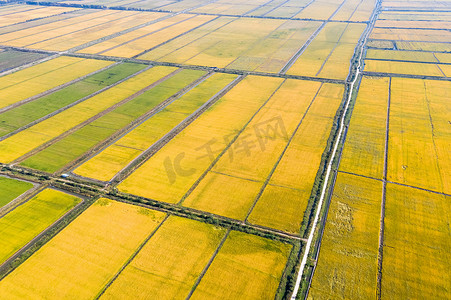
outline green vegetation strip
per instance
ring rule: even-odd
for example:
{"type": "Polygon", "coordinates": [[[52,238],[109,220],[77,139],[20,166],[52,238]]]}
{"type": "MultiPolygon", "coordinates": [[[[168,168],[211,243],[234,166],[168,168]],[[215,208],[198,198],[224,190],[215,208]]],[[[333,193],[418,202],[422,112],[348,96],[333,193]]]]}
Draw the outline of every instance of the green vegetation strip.
{"type": "Polygon", "coordinates": [[[17,251],[23,247],[39,234],[65,214],[65,213],[78,204],[81,200],[74,196],[55,190],[48,189],[43,191],[22,205],[18,207],[0,219],[0,264],[4,262],[17,251]]]}
{"type": "Polygon", "coordinates": [[[28,182],[13,179],[5,177],[0,177],[0,208],[4,206],[25,192],[33,187],[33,184],[28,182]]]}
{"type": "Polygon", "coordinates": [[[60,169],[93,147],[113,134],[163,101],[176,93],[181,89],[203,75],[204,71],[184,70],[123,105],[117,108],[78,130],[61,140],[53,144],[47,148],[22,162],[21,165],[35,169],[50,172],[54,172],[60,169]]]}
{"type": "Polygon", "coordinates": [[[32,122],[87,96],[133,74],[146,67],[145,65],[128,63],[124,63],[112,67],[108,69],[90,76],[85,79],[53,93],[10,110],[0,115],[0,137],[4,136],[32,122]]]}

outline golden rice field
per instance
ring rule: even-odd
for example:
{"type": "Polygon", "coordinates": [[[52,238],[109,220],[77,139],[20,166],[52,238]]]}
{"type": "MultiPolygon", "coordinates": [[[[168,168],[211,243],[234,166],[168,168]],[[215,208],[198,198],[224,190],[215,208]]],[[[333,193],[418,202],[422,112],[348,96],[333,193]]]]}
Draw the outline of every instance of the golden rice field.
{"type": "MultiPolygon", "coordinates": [[[[309,294],[309,299],[370,299],[376,296],[376,282],[380,207],[382,188],[382,182],[357,176],[340,173],[337,179],[328,213],[324,234],[315,272],[309,294]]],[[[384,270],[384,280],[386,275],[384,270]]]]}
{"type": "Polygon", "coordinates": [[[391,94],[390,125],[388,148],[388,180],[396,182],[411,185],[450,194],[451,185],[450,178],[451,162],[449,154],[450,145],[448,121],[451,115],[447,105],[447,100],[450,96],[451,86],[449,82],[412,79],[404,78],[392,78],[391,94]]]}
{"type": "Polygon", "coordinates": [[[53,0],[49,3],[30,4],[1,2],[0,17],[0,299],[280,299],[291,298],[298,273],[302,274],[298,299],[448,299],[451,290],[449,213],[451,196],[451,110],[451,45],[449,1],[371,0],[53,0]],[[305,252],[307,260],[305,270],[297,270],[305,252]]]}
{"type": "Polygon", "coordinates": [[[363,77],[359,87],[359,91],[354,108],[347,133],[346,142],[344,146],[340,164],[340,170],[380,179],[382,180],[383,176],[385,153],[385,145],[388,113],[387,109],[389,94],[389,88],[390,82],[389,78],[383,78],[363,77]]]}
{"type": "Polygon", "coordinates": [[[97,295],[134,252],[137,248],[164,218],[166,214],[106,199],[99,199],[87,210],[43,247],[39,249],[36,253],[0,282],[0,290],[3,297],[10,299],[20,299],[34,297],[38,297],[50,299],[66,299],[70,298],[85,299],[91,299],[97,295]],[[48,287],[49,279],[52,283],[52,289],[48,287]]]}
{"type": "Polygon", "coordinates": [[[446,299],[451,288],[451,277],[448,271],[450,267],[450,241],[449,224],[450,198],[451,197],[392,184],[387,184],[387,192],[385,222],[383,270],[381,296],[385,298],[423,298],[446,299]]]}
{"type": "Polygon", "coordinates": [[[325,26],[295,62],[293,66],[288,70],[287,74],[294,75],[300,75],[312,77],[320,77],[338,79],[346,79],[349,72],[350,61],[353,54],[355,46],[365,26],[361,24],[331,23],[327,23],[325,26]]]}

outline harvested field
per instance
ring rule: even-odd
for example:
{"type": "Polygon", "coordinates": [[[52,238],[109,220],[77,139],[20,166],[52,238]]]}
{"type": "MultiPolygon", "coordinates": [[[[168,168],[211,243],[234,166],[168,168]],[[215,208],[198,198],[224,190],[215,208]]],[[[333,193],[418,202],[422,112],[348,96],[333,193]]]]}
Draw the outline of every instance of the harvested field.
{"type": "Polygon", "coordinates": [[[48,55],[42,54],[26,52],[22,52],[13,50],[9,50],[5,51],[0,51],[0,72],[2,72],[18,67],[37,60],[44,58],[48,55]]]}

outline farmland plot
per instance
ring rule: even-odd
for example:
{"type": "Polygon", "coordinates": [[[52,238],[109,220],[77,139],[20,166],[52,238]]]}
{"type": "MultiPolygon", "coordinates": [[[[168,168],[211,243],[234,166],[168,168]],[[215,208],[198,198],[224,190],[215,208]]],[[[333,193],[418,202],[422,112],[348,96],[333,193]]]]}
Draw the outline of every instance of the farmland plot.
{"type": "Polygon", "coordinates": [[[365,27],[363,24],[327,23],[325,26],[300,56],[286,74],[337,79],[344,79],[348,76],[350,63],[357,42],[365,27]]]}
{"type": "Polygon", "coordinates": [[[382,188],[382,182],[352,175],[340,173],[336,182],[328,214],[327,221],[317,264],[309,294],[309,299],[368,299],[375,298],[377,265],[380,207],[382,188]]]}
{"type": "Polygon", "coordinates": [[[70,85],[55,92],[19,106],[0,114],[0,137],[8,134],[38,119],[67,106],[104,88],[141,70],[147,66],[144,65],[123,63],[94,74],[80,81],[70,85]]]}
{"type": "Polygon", "coordinates": [[[95,116],[103,111],[129,97],[164,77],[175,71],[177,68],[167,67],[154,67],[139,74],[125,81],[70,108],[37,124],[22,131],[0,142],[0,162],[10,162],[18,158],[39,146],[62,134],[77,125],[95,116]]]}
{"type": "Polygon", "coordinates": [[[35,169],[41,170],[52,173],[60,169],[99,143],[129,124],[135,119],[154,108],[162,102],[198,78],[205,73],[204,71],[188,70],[183,70],[156,86],[115,109],[109,112],[71,134],[53,144],[22,162],[21,165],[35,169]]]}
{"type": "Polygon", "coordinates": [[[33,6],[21,6],[23,7],[22,11],[6,11],[2,16],[1,14],[0,26],[6,26],[18,23],[25,22],[32,19],[43,18],[68,12],[78,10],[78,8],[60,7],[47,7],[43,6],[39,7],[33,6]]]}
{"type": "Polygon", "coordinates": [[[280,71],[320,25],[320,22],[313,22],[285,20],[242,18],[222,17],[211,22],[207,31],[204,26],[193,31],[143,55],[139,58],[158,61],[217,67],[244,70],[276,73],[280,71]]]}
{"type": "Polygon", "coordinates": [[[248,121],[252,116],[266,101],[270,96],[282,83],[284,79],[253,76],[248,76],[175,137],[126,179],[117,186],[120,191],[171,203],[177,203],[205,170],[209,167],[213,159],[227,146],[229,142],[248,121]],[[177,156],[177,160],[183,159],[182,171],[188,170],[179,174],[174,174],[173,161],[177,156]],[[206,151],[207,146],[213,152],[206,151]]]}
{"type": "Polygon", "coordinates": [[[370,33],[370,38],[374,39],[408,41],[436,42],[448,42],[451,37],[451,32],[444,29],[440,30],[424,30],[420,29],[386,28],[374,28],[371,34],[370,33]]]}
{"type": "Polygon", "coordinates": [[[0,72],[3,72],[7,70],[15,68],[46,57],[46,54],[23,52],[12,50],[0,51],[0,72]]]}
{"type": "Polygon", "coordinates": [[[36,252],[26,261],[0,282],[1,296],[10,299],[17,299],[42,297],[48,299],[67,299],[71,298],[84,299],[91,299],[95,297],[136,250],[160,223],[164,219],[165,214],[139,207],[106,199],[99,199],[51,240],[36,252]],[[47,285],[52,282],[52,289],[47,285]]]}
{"type": "Polygon", "coordinates": [[[38,94],[83,76],[112,64],[112,62],[97,60],[68,57],[59,57],[13,73],[0,78],[0,109],[38,94]]]}
{"type": "Polygon", "coordinates": [[[86,177],[92,178],[103,181],[107,181],[113,178],[113,176],[126,166],[147,149],[160,139],[171,129],[186,118],[197,109],[222,89],[232,82],[236,77],[235,75],[223,74],[215,74],[204,81],[177,100],[166,107],[110,146],[91,159],[74,170],[74,173],[86,177]]]}
{"type": "Polygon", "coordinates": [[[14,179],[6,177],[0,177],[0,210],[4,206],[12,201],[25,192],[33,187],[33,184],[29,182],[14,179]]]}
{"type": "Polygon", "coordinates": [[[425,76],[446,77],[451,76],[451,75],[445,65],[439,64],[420,63],[412,62],[394,61],[372,60],[365,60],[365,71],[372,72],[388,74],[404,74],[425,76]]]}
{"type": "Polygon", "coordinates": [[[0,264],[5,262],[9,257],[28,243],[40,233],[56,221],[81,201],[79,198],[62,192],[50,189],[46,189],[4,216],[0,220],[0,264]]]}
{"type": "Polygon", "coordinates": [[[451,260],[449,250],[451,246],[449,229],[450,215],[450,197],[388,183],[386,204],[385,223],[382,287],[382,298],[427,298],[444,299],[448,297],[451,289],[451,277],[449,272],[451,260]]]}

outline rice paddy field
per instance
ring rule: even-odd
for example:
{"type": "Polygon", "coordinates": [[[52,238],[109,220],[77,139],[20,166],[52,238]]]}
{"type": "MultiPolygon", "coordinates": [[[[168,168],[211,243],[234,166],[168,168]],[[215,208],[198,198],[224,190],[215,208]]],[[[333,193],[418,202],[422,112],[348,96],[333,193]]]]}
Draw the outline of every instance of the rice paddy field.
{"type": "Polygon", "coordinates": [[[52,0],[43,3],[0,3],[0,299],[401,299],[448,299],[451,291],[449,270],[451,177],[451,84],[450,1],[364,0],[52,0]]]}

